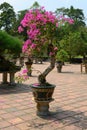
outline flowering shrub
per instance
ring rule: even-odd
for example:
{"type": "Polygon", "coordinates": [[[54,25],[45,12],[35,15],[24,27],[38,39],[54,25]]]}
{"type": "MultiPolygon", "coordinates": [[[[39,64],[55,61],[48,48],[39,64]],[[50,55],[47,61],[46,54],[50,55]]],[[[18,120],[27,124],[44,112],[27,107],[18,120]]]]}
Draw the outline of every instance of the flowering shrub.
{"type": "Polygon", "coordinates": [[[65,18],[62,16],[58,18],[56,16],[54,13],[46,11],[43,7],[39,9],[37,9],[29,10],[25,15],[23,19],[20,24],[19,28],[18,29],[19,33],[21,33],[25,31],[26,31],[28,37],[26,41],[24,42],[22,50],[23,53],[27,53],[28,55],[32,56],[36,54],[40,54],[42,52],[44,53],[43,47],[44,48],[48,50],[49,50],[49,54],[51,59],[51,63],[49,67],[41,74],[40,74],[38,78],[39,82],[39,83],[43,84],[46,83],[46,79],[45,78],[50,71],[54,68],[55,64],[55,57],[58,49],[57,48],[55,45],[55,41],[56,42],[58,37],[57,36],[58,31],[57,33],[58,26],[59,28],[62,24],[64,27],[64,23],[67,22],[71,24],[73,23],[73,20],[68,18],[65,18]]]}
{"type": "Polygon", "coordinates": [[[56,36],[55,35],[55,31],[57,30],[58,24],[58,20],[55,15],[54,16],[52,12],[45,11],[42,7],[42,9],[31,10],[27,12],[22,21],[21,20],[21,24],[18,29],[19,33],[20,33],[27,29],[27,32],[28,38],[25,42],[23,46],[22,50],[24,53],[28,53],[30,55],[34,53],[35,52],[40,53],[40,51],[42,51],[44,46],[49,43],[48,41],[49,39],[53,39],[52,37],[56,36]]]}
{"type": "Polygon", "coordinates": [[[29,75],[28,77],[27,72],[28,72],[27,69],[25,69],[20,72],[18,74],[15,78],[15,80],[19,83],[23,83],[21,82],[25,81],[29,79],[29,75]]]}

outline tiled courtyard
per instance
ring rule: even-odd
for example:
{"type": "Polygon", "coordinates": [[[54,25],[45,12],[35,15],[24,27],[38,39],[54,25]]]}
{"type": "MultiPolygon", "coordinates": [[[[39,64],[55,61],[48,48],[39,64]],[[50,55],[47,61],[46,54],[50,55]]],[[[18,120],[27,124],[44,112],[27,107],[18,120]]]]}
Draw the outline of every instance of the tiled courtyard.
{"type": "MultiPolygon", "coordinates": [[[[32,76],[28,81],[23,83],[22,85],[10,86],[0,85],[0,130],[51,130],[87,130],[87,75],[83,72],[81,75],[80,69],[80,65],[74,64],[65,64],[67,65],[63,66],[62,73],[58,73],[56,69],[56,66],[55,68],[47,77],[48,82],[49,82],[56,85],[56,87],[53,95],[54,101],[50,103],[50,109],[51,113],[49,116],[42,118],[37,116],[36,113],[36,103],[34,102],[31,90],[29,86],[32,83],[36,83],[37,81],[37,77],[38,73],[35,71],[32,72],[32,76]]],[[[49,63],[46,62],[42,64],[34,64],[33,66],[35,70],[40,70],[41,72],[47,67],[49,63]]],[[[0,73],[0,81],[1,83],[2,76],[0,73]]]]}

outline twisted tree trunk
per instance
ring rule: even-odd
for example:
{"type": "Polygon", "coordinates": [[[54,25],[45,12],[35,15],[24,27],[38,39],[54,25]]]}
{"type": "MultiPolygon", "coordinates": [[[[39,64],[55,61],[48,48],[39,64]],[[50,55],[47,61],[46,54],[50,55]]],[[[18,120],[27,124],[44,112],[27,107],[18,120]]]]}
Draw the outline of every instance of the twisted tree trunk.
{"type": "Polygon", "coordinates": [[[38,82],[41,84],[46,84],[46,76],[54,69],[55,65],[56,57],[55,59],[56,53],[54,53],[54,48],[52,44],[51,44],[50,48],[51,47],[50,49],[52,53],[53,51],[54,55],[51,55],[50,61],[50,65],[46,68],[48,69],[44,69],[46,70],[41,74],[38,76],[38,82]]]}

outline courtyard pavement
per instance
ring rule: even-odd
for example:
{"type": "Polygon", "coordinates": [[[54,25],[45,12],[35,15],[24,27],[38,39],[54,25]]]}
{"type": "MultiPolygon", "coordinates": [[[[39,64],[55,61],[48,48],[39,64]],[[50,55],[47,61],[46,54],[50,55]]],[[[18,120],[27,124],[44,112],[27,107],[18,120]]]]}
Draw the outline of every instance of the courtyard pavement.
{"type": "MultiPolygon", "coordinates": [[[[19,84],[15,86],[10,86],[2,85],[0,84],[0,130],[51,130],[87,130],[87,73],[86,75],[84,71],[81,75],[80,66],[79,64],[66,64],[63,66],[62,73],[58,73],[56,67],[52,72],[51,71],[47,77],[48,82],[56,85],[56,87],[53,95],[54,101],[50,103],[50,115],[42,118],[37,116],[36,113],[36,103],[34,102],[31,90],[29,86],[32,83],[36,83],[37,81],[37,76],[39,73],[38,74],[36,70],[40,70],[42,73],[45,67],[47,67],[49,63],[47,62],[42,63],[44,64],[33,64],[33,68],[32,77],[27,81],[22,84],[19,84]]],[[[2,77],[2,76],[0,73],[0,81],[1,83],[2,77]]]]}

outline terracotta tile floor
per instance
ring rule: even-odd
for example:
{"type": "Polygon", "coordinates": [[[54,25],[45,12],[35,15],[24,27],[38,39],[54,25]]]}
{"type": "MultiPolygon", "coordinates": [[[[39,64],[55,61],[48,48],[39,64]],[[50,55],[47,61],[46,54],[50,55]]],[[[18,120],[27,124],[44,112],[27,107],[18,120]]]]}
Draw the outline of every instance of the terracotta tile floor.
{"type": "MultiPolygon", "coordinates": [[[[58,73],[56,69],[56,66],[55,68],[47,77],[48,82],[49,82],[56,85],[56,87],[53,95],[54,101],[50,103],[50,108],[51,114],[45,118],[41,118],[36,115],[36,105],[33,99],[32,93],[30,87],[28,86],[32,83],[36,83],[37,81],[37,77],[38,73],[35,71],[32,72],[32,77],[26,82],[25,82],[21,85],[12,86],[0,85],[0,130],[51,130],[87,130],[87,73],[86,75],[84,71],[81,75],[80,69],[80,65],[74,64],[76,65],[70,64],[65,64],[65,66],[63,66],[62,73],[58,73]]],[[[49,63],[47,62],[42,63],[44,64],[35,64],[33,65],[34,69],[40,70],[42,73],[45,67],[47,67],[49,63]]],[[[2,76],[0,73],[0,83],[2,79],[2,76]]]]}

